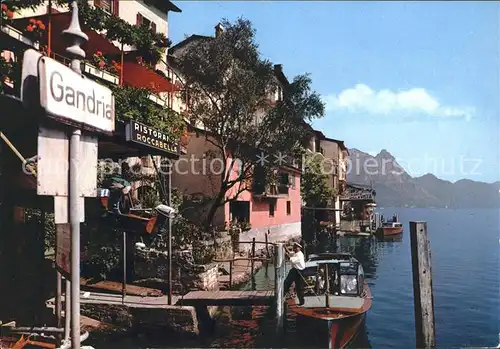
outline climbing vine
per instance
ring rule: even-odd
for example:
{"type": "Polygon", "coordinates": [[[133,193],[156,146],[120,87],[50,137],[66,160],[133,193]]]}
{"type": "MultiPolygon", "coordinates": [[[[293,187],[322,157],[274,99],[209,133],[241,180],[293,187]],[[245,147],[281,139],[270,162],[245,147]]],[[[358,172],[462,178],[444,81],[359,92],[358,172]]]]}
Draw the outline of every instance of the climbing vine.
{"type": "MultiPolygon", "coordinates": [[[[101,8],[92,6],[85,0],[77,0],[79,7],[80,21],[90,29],[101,32],[105,32],[105,36],[112,41],[117,41],[122,44],[135,46],[137,51],[144,59],[153,64],[157,63],[165,52],[166,48],[171,45],[171,41],[162,33],[157,33],[153,32],[146,26],[135,26],[116,16],[106,12],[101,8]]],[[[25,0],[21,1],[15,0],[4,0],[2,3],[2,14],[6,17],[13,12],[17,12],[23,9],[34,9],[46,3],[44,0],[25,0]]],[[[68,6],[68,0],[54,0],[54,3],[61,6],[68,6]]]]}
{"type": "Polygon", "coordinates": [[[115,97],[115,114],[120,120],[125,121],[134,120],[148,125],[161,131],[173,140],[178,140],[184,131],[185,125],[184,121],[180,114],[167,107],[162,107],[151,100],[149,97],[152,91],[145,88],[137,88],[129,86],[115,86],[111,87],[115,97]]]}

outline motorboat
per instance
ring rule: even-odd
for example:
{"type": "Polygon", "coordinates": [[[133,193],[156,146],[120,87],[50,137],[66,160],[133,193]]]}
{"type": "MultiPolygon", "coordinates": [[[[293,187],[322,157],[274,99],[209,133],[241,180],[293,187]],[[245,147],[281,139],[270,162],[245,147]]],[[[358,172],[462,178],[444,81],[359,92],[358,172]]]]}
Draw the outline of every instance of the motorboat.
{"type": "Polygon", "coordinates": [[[304,270],[300,271],[305,283],[305,291],[304,304],[299,306],[297,298],[288,299],[288,309],[296,314],[296,328],[301,338],[305,338],[309,343],[317,341],[319,345],[332,349],[344,348],[355,339],[364,326],[366,314],[372,305],[372,296],[368,285],[366,281],[361,263],[349,253],[325,253],[310,255],[306,262],[304,270]]]}

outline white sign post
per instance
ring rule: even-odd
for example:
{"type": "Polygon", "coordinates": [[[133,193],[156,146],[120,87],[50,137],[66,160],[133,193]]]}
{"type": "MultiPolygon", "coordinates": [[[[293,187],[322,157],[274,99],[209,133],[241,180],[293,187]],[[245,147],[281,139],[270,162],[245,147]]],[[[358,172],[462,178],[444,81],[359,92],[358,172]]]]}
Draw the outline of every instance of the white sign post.
{"type": "Polygon", "coordinates": [[[35,102],[38,93],[33,93],[33,86],[38,86],[40,106],[45,110],[48,117],[70,126],[69,143],[67,129],[44,126],[40,127],[38,142],[38,159],[37,194],[54,196],[54,204],[56,224],[69,224],[70,229],[58,229],[58,239],[62,246],[58,246],[58,258],[61,268],[68,272],[68,232],[70,236],[70,262],[71,291],[66,287],[66,318],[71,312],[71,349],[80,349],[80,223],[84,221],[84,197],[96,197],[98,137],[90,135],[82,135],[82,129],[97,132],[113,133],[115,125],[114,97],[111,90],[83,76],[80,67],[80,59],[85,58],[85,53],[80,46],[89,39],[81,30],[78,18],[78,9],[77,2],[73,0],[71,4],[72,14],[70,27],[62,33],[74,42],[66,51],[72,58],[71,69],[48,57],[43,56],[35,50],[27,50],[24,55],[21,92],[22,102],[28,105],[35,102]],[[71,292],[71,302],[67,299],[71,292]]]}

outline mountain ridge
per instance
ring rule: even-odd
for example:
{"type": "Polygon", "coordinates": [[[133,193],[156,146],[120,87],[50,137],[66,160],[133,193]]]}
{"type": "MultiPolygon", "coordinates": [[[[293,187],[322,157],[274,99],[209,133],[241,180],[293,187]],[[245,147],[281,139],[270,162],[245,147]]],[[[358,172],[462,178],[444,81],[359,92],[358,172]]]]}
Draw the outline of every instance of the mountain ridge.
{"type": "Polygon", "coordinates": [[[476,181],[469,179],[461,179],[454,182],[441,179],[430,173],[415,177],[410,176],[389,151],[382,149],[377,155],[373,156],[353,147],[350,151],[350,164],[347,178],[349,183],[372,185],[377,193],[376,200],[379,205],[399,207],[407,206],[414,207],[437,207],[460,208],[500,208],[500,181],[491,183],[476,181]]]}

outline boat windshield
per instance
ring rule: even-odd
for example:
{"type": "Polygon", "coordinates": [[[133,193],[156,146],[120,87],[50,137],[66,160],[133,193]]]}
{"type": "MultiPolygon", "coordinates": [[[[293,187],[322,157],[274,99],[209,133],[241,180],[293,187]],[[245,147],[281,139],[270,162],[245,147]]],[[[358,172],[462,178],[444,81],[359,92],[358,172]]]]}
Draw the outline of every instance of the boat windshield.
{"type": "Polygon", "coordinates": [[[361,266],[358,262],[348,261],[349,262],[331,263],[319,263],[317,265],[306,268],[301,272],[306,282],[305,288],[306,290],[306,294],[315,295],[319,295],[327,293],[334,295],[356,296],[359,295],[360,287],[363,272],[361,266]]]}

